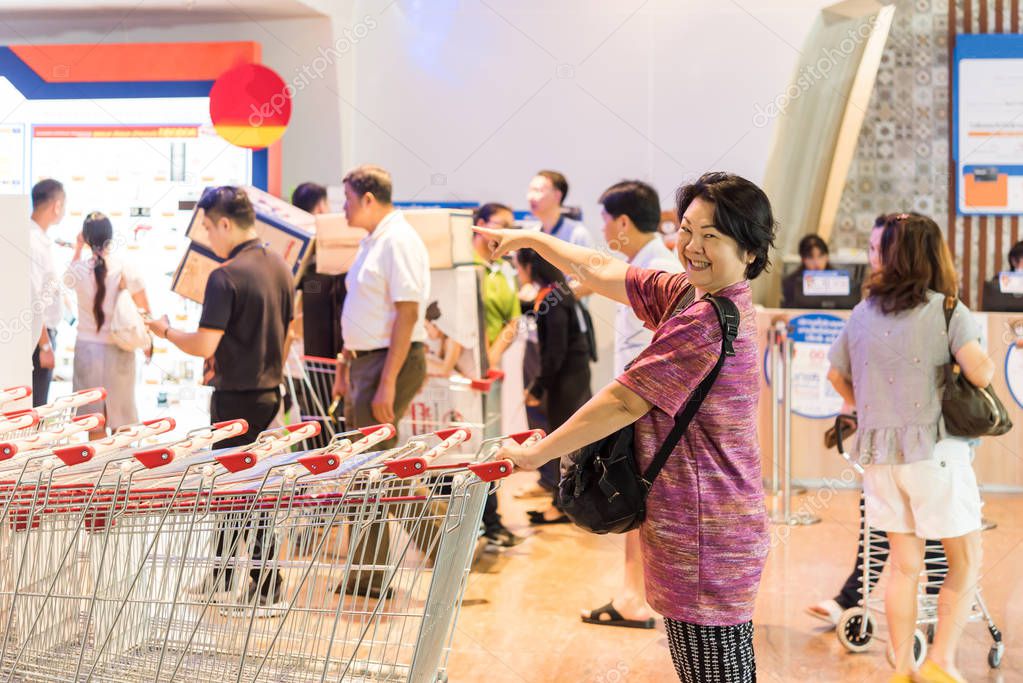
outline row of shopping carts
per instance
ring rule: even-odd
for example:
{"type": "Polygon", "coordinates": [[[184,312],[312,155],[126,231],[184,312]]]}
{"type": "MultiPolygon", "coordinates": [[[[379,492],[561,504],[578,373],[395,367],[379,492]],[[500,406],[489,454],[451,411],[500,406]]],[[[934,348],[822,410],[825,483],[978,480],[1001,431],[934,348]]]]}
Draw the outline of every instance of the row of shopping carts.
{"type": "MultiPolygon", "coordinates": [[[[245,421],[234,420],[197,429],[176,440],[153,444],[176,427],[170,417],[124,427],[105,439],[69,444],[74,434],[101,426],[101,416],[72,417],[66,407],[98,399],[101,389],[55,400],[54,405],[2,415],[0,425],[0,679],[8,681],[442,681],[486,497],[496,481],[511,472],[511,463],[492,460],[504,438],[487,439],[471,456],[459,449],[472,435],[462,426],[414,438],[391,451],[374,448],[395,434],[390,424],[341,432],[319,449],[296,450],[304,440],[320,433],[320,423],[305,422],[263,432],[244,448],[216,450],[216,442],[246,433],[245,421]]],[[[544,435],[534,431],[508,437],[525,444],[544,435]]],[[[0,391],[0,403],[25,396],[18,390],[0,391]]]]}

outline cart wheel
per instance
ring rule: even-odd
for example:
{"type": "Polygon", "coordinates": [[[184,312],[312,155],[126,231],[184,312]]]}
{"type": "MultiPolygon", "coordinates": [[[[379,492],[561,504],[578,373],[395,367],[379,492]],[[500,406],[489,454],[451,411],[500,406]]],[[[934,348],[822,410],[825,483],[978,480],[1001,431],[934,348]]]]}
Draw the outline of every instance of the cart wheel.
{"type": "Polygon", "coordinates": [[[1000,668],[1005,647],[1004,643],[999,642],[991,646],[988,655],[988,663],[991,668],[995,669],[1000,668]]]}
{"type": "Polygon", "coordinates": [[[848,609],[843,612],[837,624],[836,631],[840,643],[850,652],[863,652],[867,649],[875,631],[876,623],[872,615],[867,615],[865,628],[863,628],[864,611],[862,607],[857,606],[848,609]]]}
{"type": "MultiPolygon", "coordinates": [[[[916,667],[919,668],[925,660],[928,648],[928,643],[925,634],[919,629],[914,630],[913,653],[913,657],[916,667]]],[[[890,642],[886,648],[886,656],[889,664],[894,668],[895,666],[895,652],[890,642]]]]}

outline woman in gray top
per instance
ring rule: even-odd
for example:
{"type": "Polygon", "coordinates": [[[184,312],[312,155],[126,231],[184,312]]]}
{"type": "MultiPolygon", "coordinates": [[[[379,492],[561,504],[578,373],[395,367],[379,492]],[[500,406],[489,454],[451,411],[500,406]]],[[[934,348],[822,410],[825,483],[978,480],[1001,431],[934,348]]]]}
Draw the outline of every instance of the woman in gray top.
{"type": "Polygon", "coordinates": [[[892,681],[911,681],[913,633],[916,619],[918,579],[924,562],[924,538],[941,539],[950,565],[938,599],[939,622],[928,660],[917,674],[917,681],[962,681],[955,668],[955,651],[972,603],[980,566],[980,499],[968,442],[947,435],[941,412],[940,380],[951,349],[967,380],[979,387],[990,384],[995,366],[979,344],[980,330],[966,307],[957,301],[946,332],[944,304],[955,300],[958,290],[954,263],[937,225],[927,217],[899,213],[890,219],[881,237],[882,269],[869,280],[867,298],[857,306],[831,350],[829,379],[848,404],[856,406],[860,431],[853,453],[865,467],[864,484],[867,524],[889,533],[891,570],[885,598],[887,620],[895,653],[896,673],[892,681]]]}

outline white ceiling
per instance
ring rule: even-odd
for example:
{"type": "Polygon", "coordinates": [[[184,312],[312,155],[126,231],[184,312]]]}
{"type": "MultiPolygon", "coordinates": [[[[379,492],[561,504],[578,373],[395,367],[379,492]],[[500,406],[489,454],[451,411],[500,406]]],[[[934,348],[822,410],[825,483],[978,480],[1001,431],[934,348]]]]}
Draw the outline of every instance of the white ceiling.
{"type": "Polygon", "coordinates": [[[214,15],[221,17],[232,15],[249,18],[316,16],[323,15],[326,8],[325,0],[29,0],[0,0],[0,20],[4,17],[20,18],[39,17],[53,18],[54,13],[90,14],[117,13],[146,14],[150,13],[192,15],[214,15]]]}

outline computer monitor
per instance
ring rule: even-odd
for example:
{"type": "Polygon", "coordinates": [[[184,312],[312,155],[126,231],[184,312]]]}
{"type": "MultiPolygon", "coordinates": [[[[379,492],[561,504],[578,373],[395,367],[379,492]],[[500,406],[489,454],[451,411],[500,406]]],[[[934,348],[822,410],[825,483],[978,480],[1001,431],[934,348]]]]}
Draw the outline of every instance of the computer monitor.
{"type": "Polygon", "coordinates": [[[783,308],[819,310],[848,310],[854,308],[861,298],[861,283],[847,271],[838,270],[836,271],[827,271],[805,272],[801,274],[803,281],[798,283],[784,300],[783,308]],[[841,286],[845,294],[836,293],[833,287],[821,286],[822,282],[834,281],[842,277],[848,286],[841,286]],[[817,279],[817,286],[806,287],[807,276],[817,279]]]}
{"type": "Polygon", "coordinates": [[[998,281],[995,278],[984,283],[983,295],[981,308],[983,311],[996,312],[1014,312],[1023,313],[1023,295],[1006,293],[1002,292],[998,281]]]}

